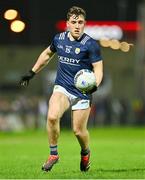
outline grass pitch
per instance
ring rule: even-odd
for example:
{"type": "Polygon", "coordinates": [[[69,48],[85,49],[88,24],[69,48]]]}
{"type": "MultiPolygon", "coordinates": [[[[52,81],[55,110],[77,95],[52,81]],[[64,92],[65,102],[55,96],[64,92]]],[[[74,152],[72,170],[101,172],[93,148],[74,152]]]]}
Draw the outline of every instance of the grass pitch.
{"type": "Polygon", "coordinates": [[[145,179],[145,128],[118,128],[112,127],[114,128],[103,128],[89,129],[90,133],[90,137],[91,143],[90,147],[91,149],[91,168],[88,172],[84,173],[80,172],[79,168],[80,154],[80,149],[76,139],[71,131],[67,130],[62,130],[59,141],[59,151],[60,159],[59,163],[54,166],[51,172],[46,173],[41,171],[41,167],[43,163],[46,159],[49,151],[47,143],[47,136],[46,132],[42,131],[27,132],[17,133],[0,133],[0,178],[3,179],[47,179],[145,179]]]}

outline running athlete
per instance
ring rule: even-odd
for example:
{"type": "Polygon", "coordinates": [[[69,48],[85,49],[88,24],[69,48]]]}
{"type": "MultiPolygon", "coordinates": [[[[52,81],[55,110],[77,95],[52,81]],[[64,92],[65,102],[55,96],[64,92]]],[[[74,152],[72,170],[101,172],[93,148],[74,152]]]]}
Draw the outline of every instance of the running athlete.
{"type": "Polygon", "coordinates": [[[72,111],[72,124],[74,133],[80,145],[80,152],[81,156],[80,165],[80,171],[87,171],[90,167],[90,158],[89,137],[89,133],[87,129],[87,124],[90,112],[91,96],[92,92],[96,90],[102,80],[103,74],[103,64],[99,46],[96,41],[86,34],[84,32],[86,13],[83,9],[79,7],[74,6],[69,9],[67,16],[67,31],[57,34],[54,38],[50,46],[48,47],[41,53],[32,69],[28,73],[22,77],[20,82],[21,86],[26,86],[29,84],[29,80],[33,78],[42,68],[46,66],[54,54],[57,53],[58,57],[58,62],[57,73],[53,92],[49,101],[49,106],[47,119],[48,141],[49,139],[50,154],[45,162],[42,167],[42,170],[46,171],[50,171],[55,163],[57,163],[59,159],[58,148],[58,140],[60,132],[60,120],[65,111],[70,107],[72,111]],[[82,69],[89,69],[94,71],[96,78],[96,86],[93,91],[86,94],[81,93],[74,85],[74,77],[77,72],[82,69]]]}

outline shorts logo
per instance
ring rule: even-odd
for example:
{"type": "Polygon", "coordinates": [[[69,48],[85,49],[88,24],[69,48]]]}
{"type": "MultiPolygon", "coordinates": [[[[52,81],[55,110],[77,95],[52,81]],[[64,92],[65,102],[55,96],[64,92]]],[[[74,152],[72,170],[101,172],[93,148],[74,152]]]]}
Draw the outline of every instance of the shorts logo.
{"type": "Polygon", "coordinates": [[[75,51],[76,54],[79,54],[80,52],[80,48],[76,48],[75,51]]]}
{"type": "Polygon", "coordinates": [[[82,99],[81,104],[89,103],[88,102],[88,100],[84,100],[84,102],[82,99]]]}
{"type": "Polygon", "coordinates": [[[54,87],[55,91],[57,89],[59,89],[59,87],[60,86],[56,85],[54,87]]]}

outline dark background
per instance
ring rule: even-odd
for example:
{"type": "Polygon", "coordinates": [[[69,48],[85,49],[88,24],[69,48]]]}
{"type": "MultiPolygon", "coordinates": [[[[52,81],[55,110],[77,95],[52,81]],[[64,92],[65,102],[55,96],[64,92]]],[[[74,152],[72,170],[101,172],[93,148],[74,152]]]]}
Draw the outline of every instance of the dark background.
{"type": "Polygon", "coordinates": [[[65,20],[67,11],[70,7],[74,5],[79,6],[85,9],[87,13],[87,20],[95,20],[99,21],[104,20],[134,21],[137,17],[137,7],[141,0],[103,0],[99,1],[95,0],[56,0],[51,1],[47,0],[0,0],[0,44],[33,44],[48,44],[57,31],[55,25],[58,20],[65,20]],[[10,8],[15,9],[20,12],[19,19],[22,19],[26,24],[26,28],[21,34],[12,33],[9,28],[9,22],[3,18],[3,13],[10,8]]]}

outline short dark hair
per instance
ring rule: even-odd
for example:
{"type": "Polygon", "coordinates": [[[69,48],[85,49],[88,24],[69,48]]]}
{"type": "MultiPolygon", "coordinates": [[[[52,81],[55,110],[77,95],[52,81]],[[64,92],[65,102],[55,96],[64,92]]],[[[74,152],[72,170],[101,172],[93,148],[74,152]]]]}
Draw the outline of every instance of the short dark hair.
{"type": "Polygon", "coordinates": [[[86,14],[85,10],[81,8],[76,6],[72,6],[68,11],[67,16],[67,20],[69,20],[72,15],[77,15],[75,16],[83,15],[85,20],[86,18],[86,14]]]}

